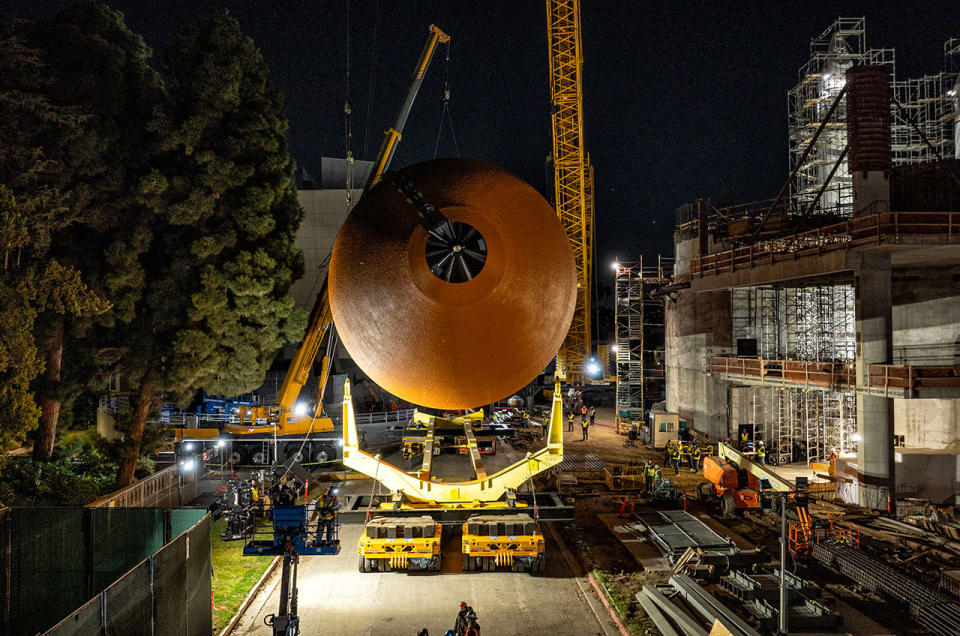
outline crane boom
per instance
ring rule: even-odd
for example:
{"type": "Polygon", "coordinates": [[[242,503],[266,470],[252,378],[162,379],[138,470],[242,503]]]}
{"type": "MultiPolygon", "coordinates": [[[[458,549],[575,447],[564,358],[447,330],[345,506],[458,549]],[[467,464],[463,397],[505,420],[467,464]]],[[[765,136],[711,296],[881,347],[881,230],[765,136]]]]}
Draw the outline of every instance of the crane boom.
{"type": "Polygon", "coordinates": [[[585,364],[591,350],[591,289],[593,254],[593,171],[584,148],[582,114],[582,56],[579,0],[546,0],[549,45],[550,81],[552,103],[553,161],[556,211],[567,234],[575,258],[577,270],[577,295],[574,316],[562,349],[567,374],[574,382],[585,377],[585,364]]]}
{"type": "Polygon", "coordinates": [[[432,60],[438,44],[449,42],[450,36],[434,25],[430,25],[429,30],[430,34],[414,72],[409,89],[398,113],[395,125],[386,131],[378,156],[364,189],[365,191],[378,183],[380,179],[391,163],[397,146],[401,138],[406,122],[427,70],[432,60]]]}
{"type": "MultiPolygon", "coordinates": [[[[295,354],[278,394],[278,403],[284,411],[292,410],[302,388],[306,382],[326,333],[334,338],[334,328],[327,292],[326,278],[312,310],[307,331],[295,354]]],[[[411,109],[438,45],[449,41],[449,35],[434,25],[430,25],[428,38],[414,71],[410,86],[398,114],[394,127],[387,130],[370,175],[364,188],[364,193],[377,183],[389,167],[411,109]]],[[[317,399],[319,413],[329,372],[329,360],[325,359],[321,373],[317,399]]]]}

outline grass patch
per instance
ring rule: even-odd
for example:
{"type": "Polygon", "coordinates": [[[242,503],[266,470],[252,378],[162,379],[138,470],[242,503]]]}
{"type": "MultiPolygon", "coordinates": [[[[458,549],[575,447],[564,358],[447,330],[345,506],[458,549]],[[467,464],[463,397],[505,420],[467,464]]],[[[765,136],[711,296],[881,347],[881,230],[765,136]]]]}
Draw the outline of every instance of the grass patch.
{"type": "Polygon", "coordinates": [[[215,634],[223,630],[239,609],[241,604],[272,561],[273,557],[246,557],[242,555],[243,541],[222,541],[220,535],[225,531],[227,520],[225,516],[211,525],[212,571],[212,587],[214,591],[213,608],[213,625],[215,634]]]}
{"type": "Polygon", "coordinates": [[[592,573],[597,582],[608,601],[614,608],[623,625],[629,633],[638,635],[648,633],[650,620],[645,620],[645,614],[636,601],[630,588],[621,581],[621,577],[607,575],[599,569],[593,568],[592,573]]]}

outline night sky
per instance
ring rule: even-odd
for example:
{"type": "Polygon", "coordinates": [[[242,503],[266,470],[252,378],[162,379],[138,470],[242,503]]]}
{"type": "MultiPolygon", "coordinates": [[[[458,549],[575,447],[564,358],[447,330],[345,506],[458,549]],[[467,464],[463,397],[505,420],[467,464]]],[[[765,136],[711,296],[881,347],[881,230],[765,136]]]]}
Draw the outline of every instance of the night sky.
{"type": "MultiPolygon", "coordinates": [[[[741,203],[773,197],[787,175],[787,93],[809,55],[809,41],[840,16],[866,16],[868,46],[897,49],[897,77],[906,78],[943,70],[943,41],[960,35],[960,14],[957,1],[875,2],[625,2],[582,0],[585,141],[595,166],[597,262],[601,285],[612,283],[608,262],[671,254],[675,207],[703,195],[741,203]]],[[[461,156],[481,158],[508,167],[545,193],[548,187],[544,161],[551,148],[545,1],[351,1],[222,1],[261,48],[275,84],[286,96],[291,148],[299,164],[316,174],[321,156],[343,157],[348,24],[354,155],[372,159],[402,99],[431,22],[452,35],[451,60],[446,65],[442,49],[423,84],[393,167],[433,158],[440,119],[443,81],[449,78],[453,124],[461,156]]],[[[195,20],[210,3],[193,0],[109,2],[125,14],[127,23],[154,48],[159,63],[170,30],[195,20]]],[[[35,18],[50,15],[70,2],[1,0],[0,16],[35,18]]],[[[439,156],[455,155],[449,128],[441,136],[439,156]]]]}

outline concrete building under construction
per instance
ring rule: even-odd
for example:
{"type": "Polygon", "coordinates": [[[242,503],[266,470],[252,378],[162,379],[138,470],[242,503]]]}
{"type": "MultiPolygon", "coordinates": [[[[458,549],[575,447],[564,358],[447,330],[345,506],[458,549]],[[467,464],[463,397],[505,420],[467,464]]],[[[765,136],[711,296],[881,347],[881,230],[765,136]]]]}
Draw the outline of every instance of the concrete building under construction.
{"type": "Polygon", "coordinates": [[[811,55],[789,96],[790,175],[774,200],[716,210],[705,199],[679,209],[675,237],[675,280],[661,291],[665,297],[667,409],[679,413],[695,431],[713,440],[742,435],[764,440],[776,463],[823,461],[836,454],[837,492],[843,500],[878,509],[895,508],[897,497],[917,497],[952,504],[960,493],[960,163],[957,158],[957,68],[960,39],[946,42],[944,69],[918,79],[897,79],[893,49],[867,49],[864,20],[841,18],[811,42],[811,55]]]}

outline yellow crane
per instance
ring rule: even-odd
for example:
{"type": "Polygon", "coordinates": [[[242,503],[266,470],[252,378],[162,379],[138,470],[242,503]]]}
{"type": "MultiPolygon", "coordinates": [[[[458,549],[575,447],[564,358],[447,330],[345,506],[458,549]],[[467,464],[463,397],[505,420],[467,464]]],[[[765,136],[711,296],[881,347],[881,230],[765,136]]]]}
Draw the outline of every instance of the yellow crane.
{"type": "Polygon", "coordinates": [[[585,377],[585,366],[591,352],[591,282],[592,278],[594,210],[593,201],[593,170],[584,147],[582,113],[582,56],[580,10],[579,0],[546,0],[551,89],[555,204],[558,216],[567,234],[577,265],[577,296],[575,313],[566,339],[558,354],[558,377],[567,377],[574,382],[582,382],[585,377]]]}
{"type": "MultiPolygon", "coordinates": [[[[336,338],[325,280],[312,310],[305,336],[298,347],[278,393],[275,404],[246,407],[228,415],[228,421],[221,428],[175,428],[176,441],[221,439],[225,436],[231,440],[230,457],[233,464],[263,464],[295,457],[302,462],[322,462],[337,459],[340,439],[316,437],[320,433],[331,432],[334,428],[331,418],[322,416],[322,402],[336,338]],[[312,413],[298,399],[325,338],[328,344],[326,354],[322,360],[316,405],[312,413]]],[[[430,25],[428,38],[414,71],[411,83],[394,125],[387,130],[364,191],[377,183],[389,167],[409,114],[426,72],[439,44],[449,42],[449,36],[438,27],[430,25]]]]}

